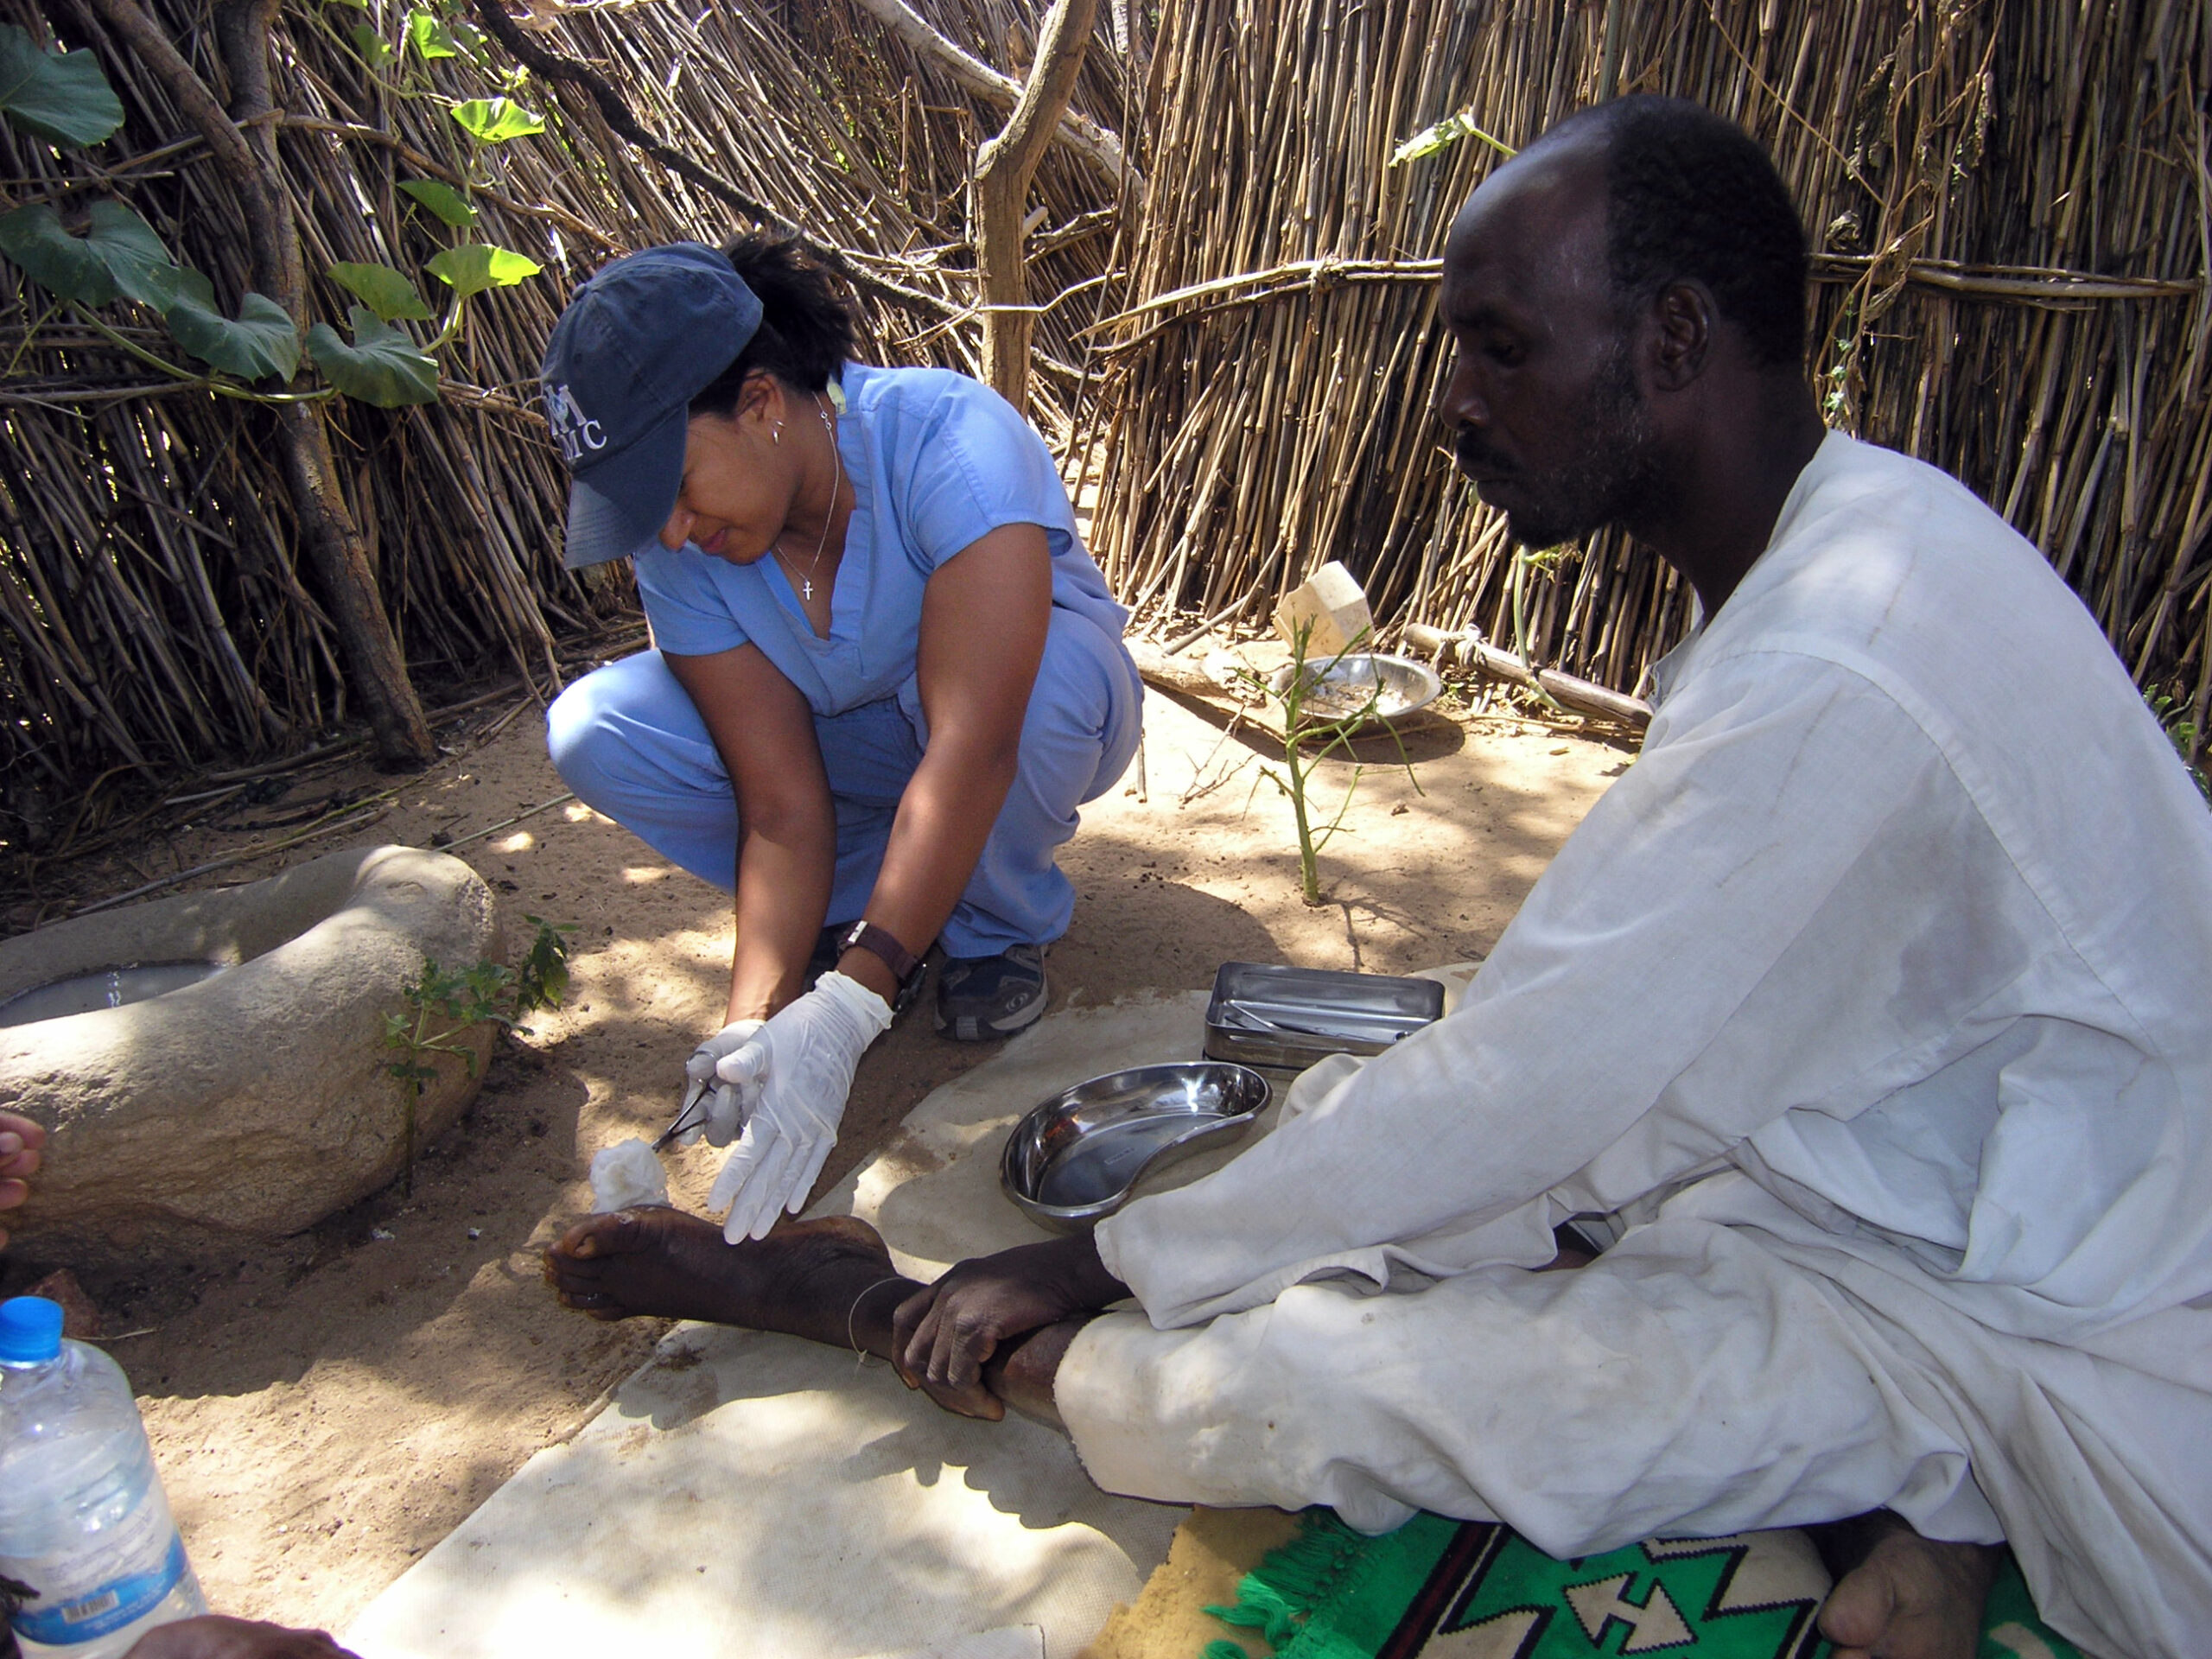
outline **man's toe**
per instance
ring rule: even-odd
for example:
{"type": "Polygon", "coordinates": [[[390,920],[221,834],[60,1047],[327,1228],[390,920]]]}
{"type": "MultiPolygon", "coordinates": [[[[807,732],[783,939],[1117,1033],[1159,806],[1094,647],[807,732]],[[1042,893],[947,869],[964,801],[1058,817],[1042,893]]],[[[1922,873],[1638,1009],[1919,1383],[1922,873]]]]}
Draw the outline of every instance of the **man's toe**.
{"type": "Polygon", "coordinates": [[[1823,1603],[1817,1620],[1820,1632],[1843,1654],[1866,1651],[1880,1638],[1896,1609],[1887,1580],[1862,1571],[1853,1571],[1838,1583],[1823,1603]]]}

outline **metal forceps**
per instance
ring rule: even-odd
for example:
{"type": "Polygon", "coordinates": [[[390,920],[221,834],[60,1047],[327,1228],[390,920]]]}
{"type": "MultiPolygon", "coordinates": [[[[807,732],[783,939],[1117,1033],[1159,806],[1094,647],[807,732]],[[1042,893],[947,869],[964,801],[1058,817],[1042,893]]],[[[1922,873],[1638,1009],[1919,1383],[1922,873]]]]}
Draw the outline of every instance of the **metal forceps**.
{"type": "Polygon", "coordinates": [[[683,1098],[675,1118],[668,1128],[652,1142],[652,1150],[658,1154],[680,1135],[692,1128],[703,1126],[707,1114],[702,1109],[711,1080],[701,1079],[690,1083],[683,1098]]]}

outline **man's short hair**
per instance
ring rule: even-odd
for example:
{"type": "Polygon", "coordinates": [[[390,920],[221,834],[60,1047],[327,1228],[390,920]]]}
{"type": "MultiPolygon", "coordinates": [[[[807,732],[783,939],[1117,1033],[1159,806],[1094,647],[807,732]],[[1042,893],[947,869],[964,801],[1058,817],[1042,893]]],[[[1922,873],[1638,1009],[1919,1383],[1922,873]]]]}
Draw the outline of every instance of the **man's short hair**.
{"type": "Polygon", "coordinates": [[[1741,328],[1756,361],[1770,367],[1802,367],[1805,354],[1808,262],[1805,232],[1786,188],[1764,148],[1735,124],[1688,99],[1636,94],[1599,106],[1576,119],[1599,122],[1607,137],[1607,251],[1611,285],[1623,308],[1638,307],[1669,282],[1689,276],[1712,291],[1720,315],[1741,328]]]}

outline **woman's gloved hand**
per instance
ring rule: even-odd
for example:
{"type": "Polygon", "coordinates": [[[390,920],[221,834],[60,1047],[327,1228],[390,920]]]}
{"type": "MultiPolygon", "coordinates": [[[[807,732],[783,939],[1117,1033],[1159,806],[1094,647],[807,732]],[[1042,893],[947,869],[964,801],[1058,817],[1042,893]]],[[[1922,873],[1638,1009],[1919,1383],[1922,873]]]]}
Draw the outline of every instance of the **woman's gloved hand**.
{"type": "Polygon", "coordinates": [[[742,1091],[758,1090],[757,1103],[747,1105],[743,1133],[711,1191],[709,1210],[730,1205],[724,1236],[729,1243],[765,1236],[784,1210],[798,1211],[835,1142],[855,1065],[865,1048],[891,1024],[892,1011],[884,999],[856,981],[833,970],[820,976],[815,988],[775,1014],[748,1041],[718,1063],[717,1077],[742,1091]]]}
{"type": "Polygon", "coordinates": [[[703,1135],[710,1145],[723,1147],[737,1139],[758,1090],[748,1096],[741,1086],[718,1077],[717,1065],[743,1046],[763,1027],[763,1020],[746,1019],[730,1022],[720,1033],[699,1045],[685,1065],[687,1088],[678,1120],[690,1119],[690,1126],[677,1138],[677,1146],[688,1148],[703,1135]]]}

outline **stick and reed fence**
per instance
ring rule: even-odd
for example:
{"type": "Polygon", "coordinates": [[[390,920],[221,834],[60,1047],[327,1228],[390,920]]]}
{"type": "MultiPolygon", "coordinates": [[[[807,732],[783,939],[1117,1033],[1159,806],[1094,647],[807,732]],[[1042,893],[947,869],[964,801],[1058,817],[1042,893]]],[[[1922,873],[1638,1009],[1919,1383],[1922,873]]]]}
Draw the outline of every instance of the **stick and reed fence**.
{"type": "Polygon", "coordinates": [[[1450,355],[1434,318],[1438,257],[1455,209],[1502,156],[1478,136],[1393,167],[1400,143],[1456,112],[1510,148],[1605,93],[1609,58],[1618,89],[1688,95],[1737,120],[1770,148],[1802,207],[1816,249],[1813,363],[1835,423],[1953,471],[2003,512],[2080,590],[2141,684],[2171,696],[2202,734],[2212,688],[2207,599],[2212,578],[2212,404],[2207,402],[2208,83],[2212,83],[2212,8],[2191,0],[2120,0],[2101,6],[1910,0],[1684,0],[1654,5],[1482,5],[1414,0],[1381,9],[1329,0],[1188,0],[1163,8],[1145,140],[1149,178],[1123,309],[1093,335],[1101,385],[1077,445],[1102,504],[1096,549],[1126,601],[1212,615],[1245,598],[1251,619],[1322,559],[1341,558],[1364,579],[1380,616],[1481,631],[1536,659],[1627,690],[1688,626],[1690,595],[1656,558],[1612,535],[1529,561],[1452,471],[1433,412],[1450,355]]]}
{"type": "MultiPolygon", "coordinates": [[[[1260,616],[1275,593],[1331,556],[1361,574],[1384,622],[1472,626],[1538,661],[1628,690],[1687,626],[1689,597],[1654,558],[1608,536],[1537,561],[1518,556],[1451,469],[1433,412],[1449,352],[1433,321],[1437,260],[1452,214],[1500,153],[1475,136],[1393,167],[1402,143],[1453,112],[1510,146],[1610,90],[1686,93],[1738,119],[1778,157],[1817,251],[1813,363],[1837,423],[1951,469],[2004,511],[2079,588],[2139,680],[2204,727],[2212,692],[2212,401],[2206,397],[2212,0],[2003,4],[1998,0],[1593,0],[1576,4],[1350,0],[1109,0],[1063,129],[1032,187],[1030,295],[1039,309],[1030,408],[1095,509],[1095,548],[1123,597],[1143,612],[1260,616]]],[[[504,670],[553,690],[559,647],[631,613],[625,573],[564,574],[556,561],[563,483],[533,403],[538,349],[571,283],[617,251],[770,219],[802,228],[852,279],[878,360],[981,367],[968,176],[1038,36],[1034,0],[790,0],[712,7],[480,0],[292,0],[273,24],[271,117],[318,315],[346,315],[329,264],[378,262],[414,272],[455,236],[398,189],[425,180],[469,188],[476,238],[527,254],[544,275],[474,300],[465,334],[442,355],[439,402],[389,412],[343,400],[326,410],[339,476],[410,668],[427,693],[504,670]],[[481,147],[449,118],[453,101],[502,91],[544,117],[543,133],[481,147]],[[409,15],[432,8],[485,35],[472,53],[423,63],[405,56],[409,15]],[[401,56],[372,67],[353,34],[363,24],[401,56]]],[[[357,711],[286,488],[270,410],[150,371],[126,348],[169,349],[153,318],[112,311],[103,335],[0,265],[0,842],[53,853],[181,779],[313,745],[357,711]]],[[[249,283],[240,215],[186,117],[103,20],[118,1],[0,0],[0,20],[93,52],[124,102],[124,129],[88,159],[0,128],[0,207],[122,195],[232,305],[249,283]]],[[[207,0],[134,0],[222,92],[227,89],[207,0]]]]}
{"type": "MultiPolygon", "coordinates": [[[[344,399],[325,408],[340,488],[360,533],[413,679],[426,694],[502,671],[557,690],[556,645],[633,612],[626,569],[569,575],[557,563],[566,485],[537,405],[536,364],[572,284],[616,252],[687,237],[712,240],[761,221],[796,226],[848,274],[876,359],[980,367],[964,182],[976,145],[1004,120],[1003,99],[977,98],[877,19],[840,0],[779,5],[554,7],[513,18],[493,0],[296,0],[276,14],[270,53],[278,155],[301,237],[314,316],[342,321],[351,297],[322,274],[340,261],[417,271],[456,239],[495,243],[537,262],[543,275],[472,300],[464,333],[440,354],[440,401],[389,411],[344,399]],[[505,93],[544,120],[543,133],[479,144],[448,114],[456,100],[505,93]],[[425,181],[466,189],[477,221],[457,233],[398,188],[425,181]],[[457,56],[425,60],[410,53],[414,13],[483,38],[457,56]],[[395,54],[374,63],[357,30],[395,54]]],[[[152,313],[104,307],[105,335],[0,261],[0,849],[54,854],[197,772],[310,747],[359,710],[283,476],[270,408],[149,369],[130,349],[180,356],[152,313]]],[[[0,212],[45,200],[70,213],[112,194],[143,215],[178,260],[205,271],[228,310],[253,283],[240,207],[163,85],[88,0],[0,0],[0,16],[43,42],[91,48],[125,108],[124,128],[94,152],[61,151],[0,122],[0,212]]],[[[1033,187],[1033,291],[1071,296],[1039,315],[1032,417],[1064,444],[1081,381],[1077,331],[1099,316],[1122,181],[1105,176],[1096,143],[1048,150],[1033,187]]],[[[982,60],[1021,67],[1035,19],[1019,0],[938,0],[924,29],[982,60]]],[[[143,0],[147,13],[218,95],[227,97],[220,7],[200,0],[143,0]]],[[[1127,102],[1107,22],[1073,100],[1110,130],[1127,102]]]]}

